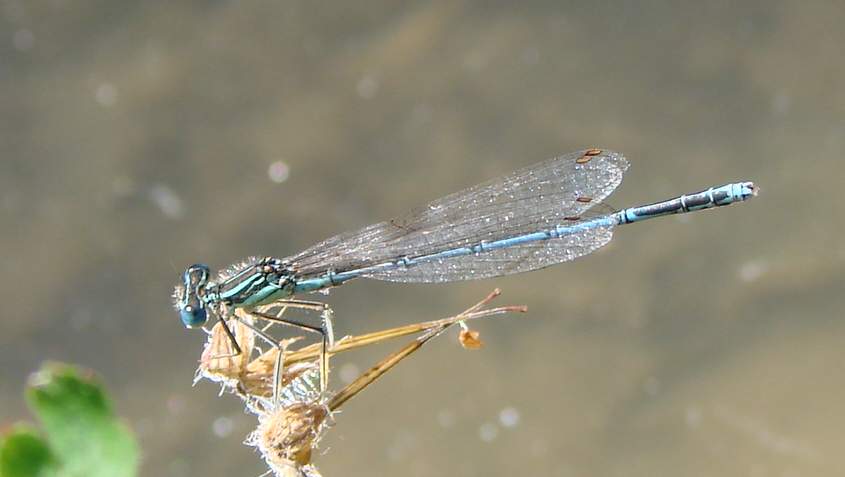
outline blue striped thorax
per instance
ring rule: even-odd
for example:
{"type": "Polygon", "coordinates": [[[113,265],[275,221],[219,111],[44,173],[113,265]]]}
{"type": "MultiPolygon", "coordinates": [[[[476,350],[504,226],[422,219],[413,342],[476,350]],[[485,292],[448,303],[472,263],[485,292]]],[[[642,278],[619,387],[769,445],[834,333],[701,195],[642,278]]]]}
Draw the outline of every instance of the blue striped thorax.
{"type": "Polygon", "coordinates": [[[276,258],[266,257],[251,263],[247,262],[238,270],[233,270],[230,277],[209,289],[208,296],[215,301],[219,301],[235,307],[251,307],[275,301],[290,296],[294,285],[293,272],[288,263],[276,258]]]}
{"type": "Polygon", "coordinates": [[[209,281],[210,271],[208,265],[196,264],[187,268],[183,275],[182,285],[176,287],[174,295],[175,306],[184,325],[190,328],[203,326],[208,320],[208,308],[217,313],[221,305],[232,308],[242,307],[249,308],[279,300],[292,295],[295,283],[293,270],[286,261],[270,257],[258,259],[250,259],[231,269],[220,273],[215,281],[209,281]]]}

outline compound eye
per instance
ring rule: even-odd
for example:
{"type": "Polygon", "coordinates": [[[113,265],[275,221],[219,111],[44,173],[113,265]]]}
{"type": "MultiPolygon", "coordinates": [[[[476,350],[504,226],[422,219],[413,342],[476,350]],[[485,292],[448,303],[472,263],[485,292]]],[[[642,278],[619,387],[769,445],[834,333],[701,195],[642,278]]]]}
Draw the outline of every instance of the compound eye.
{"type": "Polygon", "coordinates": [[[187,268],[183,274],[183,282],[186,289],[189,293],[194,290],[206,285],[209,277],[209,269],[206,265],[200,264],[196,264],[187,268]]]}
{"type": "Polygon", "coordinates": [[[190,305],[185,305],[180,311],[180,319],[187,328],[194,328],[203,326],[207,320],[207,313],[205,307],[190,305]]]}

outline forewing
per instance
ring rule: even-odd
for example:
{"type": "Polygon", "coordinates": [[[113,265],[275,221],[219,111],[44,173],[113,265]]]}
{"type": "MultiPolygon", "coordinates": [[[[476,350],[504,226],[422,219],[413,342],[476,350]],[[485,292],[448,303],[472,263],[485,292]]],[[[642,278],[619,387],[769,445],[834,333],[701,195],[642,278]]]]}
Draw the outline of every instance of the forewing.
{"type": "MultiPolygon", "coordinates": [[[[610,151],[590,152],[578,151],[543,162],[447,196],[393,219],[330,238],[289,259],[301,277],[316,276],[331,270],[338,272],[358,269],[404,257],[416,257],[486,241],[494,241],[548,228],[585,216],[620,184],[628,163],[621,154],[610,151]]],[[[594,250],[610,240],[610,230],[597,229],[594,233],[586,231],[566,238],[543,241],[516,247],[419,265],[405,269],[365,275],[375,279],[415,282],[446,281],[488,277],[530,270],[571,259],[594,250]]]]}

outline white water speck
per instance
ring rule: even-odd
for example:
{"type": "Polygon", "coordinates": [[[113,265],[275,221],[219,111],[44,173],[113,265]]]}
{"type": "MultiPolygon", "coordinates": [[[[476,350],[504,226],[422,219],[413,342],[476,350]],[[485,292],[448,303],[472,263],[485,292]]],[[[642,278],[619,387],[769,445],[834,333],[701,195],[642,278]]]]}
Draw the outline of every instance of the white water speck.
{"type": "Polygon", "coordinates": [[[499,421],[503,427],[512,428],[518,425],[520,420],[520,415],[517,409],[510,407],[506,407],[500,411],[499,416],[499,421]]]}
{"type": "Polygon", "coordinates": [[[212,427],[213,432],[216,436],[220,438],[224,438],[228,436],[233,430],[234,424],[231,418],[225,417],[219,417],[214,420],[212,427]]]}
{"type": "Polygon", "coordinates": [[[275,161],[269,166],[268,171],[268,175],[271,181],[275,183],[282,183],[286,181],[289,177],[290,173],[290,169],[288,165],[283,161],[275,161]]]}
{"type": "Polygon", "coordinates": [[[360,374],[360,370],[358,366],[352,363],[346,363],[341,366],[339,371],[339,375],[341,380],[344,384],[348,384],[355,380],[360,374]]]}
{"type": "Polygon", "coordinates": [[[182,199],[169,187],[163,184],[154,184],[149,191],[149,198],[161,211],[168,219],[180,219],[184,214],[184,205],[182,199]]]}
{"type": "Polygon", "coordinates": [[[750,261],[743,264],[738,271],[739,278],[746,283],[753,282],[759,279],[767,272],[768,268],[766,263],[759,261],[750,261]]]}
{"type": "Polygon", "coordinates": [[[367,74],[360,79],[356,85],[356,90],[359,96],[364,99],[371,99],[375,97],[378,92],[380,85],[378,78],[375,75],[367,74]]]}
{"type": "Polygon", "coordinates": [[[104,107],[111,107],[116,103],[118,96],[117,88],[112,83],[102,83],[96,88],[95,97],[97,103],[104,107]]]}

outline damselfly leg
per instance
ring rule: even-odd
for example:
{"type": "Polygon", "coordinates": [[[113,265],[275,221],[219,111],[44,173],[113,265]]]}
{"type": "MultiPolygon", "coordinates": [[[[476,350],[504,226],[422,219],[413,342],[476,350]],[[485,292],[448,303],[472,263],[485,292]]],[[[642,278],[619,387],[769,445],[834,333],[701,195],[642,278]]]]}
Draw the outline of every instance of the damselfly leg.
{"type": "MultiPolygon", "coordinates": [[[[230,358],[240,355],[243,351],[229,325],[229,320],[237,321],[254,332],[261,339],[277,350],[273,375],[273,390],[274,402],[278,399],[281,382],[284,371],[284,363],[285,347],[289,340],[278,340],[269,333],[266,328],[257,327],[254,323],[254,319],[260,319],[272,324],[276,323],[319,334],[321,335],[320,354],[320,381],[321,393],[327,389],[327,378],[329,370],[329,351],[334,345],[334,339],[332,323],[333,312],[327,304],[319,302],[296,300],[282,300],[248,311],[241,309],[237,310],[227,309],[225,314],[228,318],[221,318],[219,321],[231,344],[232,352],[222,355],[211,356],[210,359],[230,358]],[[320,327],[282,317],[283,313],[289,308],[302,309],[321,312],[321,322],[320,327]],[[243,315],[253,318],[253,320],[246,320],[243,315]]],[[[217,316],[225,316],[222,312],[217,316]]]]}
{"type": "Polygon", "coordinates": [[[320,386],[323,393],[327,388],[327,378],[329,371],[329,354],[335,343],[333,329],[333,310],[326,304],[321,302],[297,300],[282,300],[249,312],[253,316],[269,322],[282,324],[321,335],[320,371],[320,386]],[[319,327],[298,321],[281,317],[288,308],[295,308],[316,311],[320,312],[321,323],[319,327]],[[268,312],[274,309],[280,310],[274,315],[268,312]]]}

